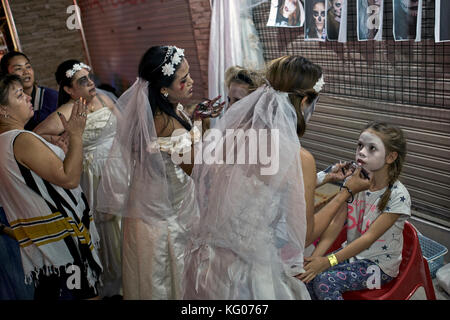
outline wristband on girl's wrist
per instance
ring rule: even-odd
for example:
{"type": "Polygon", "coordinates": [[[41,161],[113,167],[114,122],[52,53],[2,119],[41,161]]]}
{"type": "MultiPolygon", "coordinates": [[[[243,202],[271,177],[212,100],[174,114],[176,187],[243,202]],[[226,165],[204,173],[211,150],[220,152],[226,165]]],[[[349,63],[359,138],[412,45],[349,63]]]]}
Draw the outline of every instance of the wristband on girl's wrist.
{"type": "Polygon", "coordinates": [[[335,255],[336,254],[331,254],[327,256],[328,259],[331,267],[333,267],[338,264],[338,261],[335,255]]]}
{"type": "Polygon", "coordinates": [[[350,188],[344,185],[343,184],[340,188],[341,191],[343,187],[344,188],[348,191],[351,196],[351,200],[349,201],[350,200],[345,201],[348,203],[352,203],[354,199],[354,196],[350,188]]]}

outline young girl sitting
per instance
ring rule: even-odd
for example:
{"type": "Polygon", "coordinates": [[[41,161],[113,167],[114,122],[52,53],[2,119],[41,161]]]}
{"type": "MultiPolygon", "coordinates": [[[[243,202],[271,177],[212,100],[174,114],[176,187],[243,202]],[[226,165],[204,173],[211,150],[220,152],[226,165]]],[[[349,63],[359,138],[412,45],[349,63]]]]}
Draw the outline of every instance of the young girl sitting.
{"type": "MultiPolygon", "coordinates": [[[[368,190],[354,194],[348,190],[351,195],[348,206],[340,211],[322,235],[321,239],[311,257],[305,259],[305,272],[299,278],[306,283],[312,299],[329,300],[343,300],[342,293],[348,291],[377,288],[387,283],[397,276],[402,258],[403,238],[403,229],[405,220],[411,215],[410,210],[411,203],[409,193],[403,184],[398,180],[406,155],[406,141],[401,129],[384,123],[373,122],[367,125],[360,134],[355,160],[359,166],[369,172],[371,182],[368,190]],[[323,256],[341,231],[346,220],[347,222],[347,243],[338,251],[327,256],[323,256]]],[[[343,188],[348,188],[344,183],[343,188]]],[[[357,169],[357,175],[361,169],[357,169]]]]}

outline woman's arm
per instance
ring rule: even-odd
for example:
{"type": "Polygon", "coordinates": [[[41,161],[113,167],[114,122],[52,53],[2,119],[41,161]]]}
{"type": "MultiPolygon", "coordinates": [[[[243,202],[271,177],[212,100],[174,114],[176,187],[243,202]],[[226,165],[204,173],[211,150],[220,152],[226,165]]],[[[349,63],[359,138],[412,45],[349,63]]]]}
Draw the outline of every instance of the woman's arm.
{"type": "MultiPolygon", "coordinates": [[[[49,115],[46,119],[36,126],[36,127],[33,131],[39,135],[43,137],[48,141],[50,136],[57,136],[64,132],[64,127],[58,115],[58,112],[64,115],[66,120],[71,117],[72,109],[72,104],[65,104],[57,109],[56,111],[49,115]]],[[[84,112],[86,111],[81,111],[84,112]]]]}
{"type": "Polygon", "coordinates": [[[314,237],[315,222],[314,213],[314,195],[316,183],[316,169],[315,160],[311,153],[302,147],[300,151],[300,156],[302,168],[304,187],[304,193],[306,205],[306,219],[307,225],[306,242],[305,247],[306,247],[315,240],[314,237]]]}
{"type": "Polygon", "coordinates": [[[78,115],[87,110],[86,105],[78,101],[74,105],[70,119],[67,122],[62,114],[60,118],[68,135],[69,141],[68,151],[64,160],[62,162],[53,151],[46,146],[43,142],[33,135],[29,133],[23,133],[18,135],[14,143],[14,154],[17,161],[34,172],[42,178],[53,184],[69,189],[75,188],[79,185],[82,169],[82,135],[85,125],[86,117],[78,115]]]}
{"type": "Polygon", "coordinates": [[[347,214],[348,210],[346,203],[343,203],[337,213],[332,220],[324,232],[320,236],[320,240],[313,252],[311,256],[323,256],[335,241],[342,229],[347,218],[347,214]]]}
{"type": "MultiPolygon", "coordinates": [[[[378,217],[370,226],[366,233],[365,233],[334,255],[339,263],[357,255],[364,250],[368,248],[386,232],[396,221],[399,218],[400,214],[390,213],[385,212],[378,217]]],[[[317,256],[304,259],[308,262],[304,268],[306,272],[297,277],[307,283],[314,279],[316,275],[320,274],[330,268],[330,263],[327,257],[322,257],[317,256]]]]}

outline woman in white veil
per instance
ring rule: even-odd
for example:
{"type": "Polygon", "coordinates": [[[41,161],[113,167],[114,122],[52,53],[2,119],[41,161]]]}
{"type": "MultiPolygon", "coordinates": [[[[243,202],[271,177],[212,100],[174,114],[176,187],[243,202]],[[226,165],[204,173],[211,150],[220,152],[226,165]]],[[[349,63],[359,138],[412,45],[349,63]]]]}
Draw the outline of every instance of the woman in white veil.
{"type": "Polygon", "coordinates": [[[273,61],[268,67],[266,84],[236,103],[204,138],[201,155],[204,163],[194,167],[193,175],[196,184],[200,218],[193,222],[191,243],[186,254],[183,299],[310,299],[304,283],[294,277],[303,271],[303,254],[307,232],[307,213],[298,135],[303,133],[305,124],[302,107],[313,105],[319,93],[312,88],[322,76],[322,68],[301,57],[287,56],[273,61]],[[231,143],[240,130],[247,136],[236,143],[231,143]],[[239,161],[239,156],[244,156],[246,161],[239,161]]]}
{"type": "MultiPolygon", "coordinates": [[[[143,56],[139,65],[139,76],[135,82],[118,100],[118,108],[121,114],[117,123],[117,131],[112,148],[105,166],[98,194],[97,210],[114,213],[123,216],[123,242],[122,269],[124,299],[177,299],[181,297],[181,280],[184,264],[184,252],[190,224],[198,215],[198,208],[194,195],[195,190],[194,183],[189,175],[193,166],[191,150],[195,142],[201,139],[201,121],[193,121],[191,115],[186,112],[180,102],[191,98],[193,91],[193,81],[190,76],[188,63],[184,56],[184,50],[173,46],[156,46],[150,48],[143,56]]],[[[221,108],[213,115],[219,115],[221,108]]]]}

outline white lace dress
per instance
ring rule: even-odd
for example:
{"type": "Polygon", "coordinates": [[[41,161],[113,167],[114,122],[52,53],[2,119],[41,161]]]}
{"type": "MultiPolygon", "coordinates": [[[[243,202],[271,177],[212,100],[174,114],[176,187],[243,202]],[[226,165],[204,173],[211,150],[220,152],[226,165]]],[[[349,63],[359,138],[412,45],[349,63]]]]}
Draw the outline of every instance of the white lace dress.
{"type": "MultiPolygon", "coordinates": [[[[180,166],[172,162],[171,153],[180,151],[191,146],[191,139],[199,140],[199,132],[195,126],[190,132],[171,137],[159,137],[157,141],[159,146],[165,167],[165,171],[169,189],[169,199],[172,209],[169,215],[158,219],[154,219],[152,223],[147,223],[140,219],[127,218],[123,220],[123,281],[124,299],[143,300],[155,300],[180,299],[182,290],[181,285],[184,266],[184,255],[187,242],[188,224],[193,215],[198,215],[198,207],[195,198],[195,187],[192,178],[183,171],[180,166]]],[[[145,184],[134,188],[149,188],[145,184]]]]}
{"type": "Polygon", "coordinates": [[[99,289],[100,296],[110,296],[121,294],[121,240],[120,217],[106,213],[96,211],[96,194],[101,176],[101,170],[113,142],[115,131],[116,118],[109,108],[105,106],[100,109],[88,114],[85,129],[83,135],[83,171],[80,184],[88,199],[98,231],[100,238],[100,245],[99,254],[103,267],[103,273],[101,277],[102,284],[99,289]]]}

